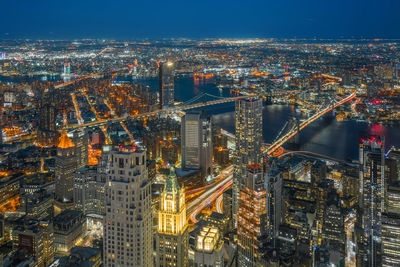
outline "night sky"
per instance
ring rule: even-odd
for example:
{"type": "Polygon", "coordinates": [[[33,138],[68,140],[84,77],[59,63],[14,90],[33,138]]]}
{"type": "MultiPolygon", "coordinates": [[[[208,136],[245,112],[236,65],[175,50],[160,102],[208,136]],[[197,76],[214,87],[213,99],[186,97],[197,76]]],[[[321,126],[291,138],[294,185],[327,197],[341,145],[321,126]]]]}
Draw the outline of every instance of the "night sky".
{"type": "Polygon", "coordinates": [[[131,0],[127,1],[119,0],[51,0],[0,0],[0,38],[52,38],[56,39],[85,38],[110,38],[121,39],[177,37],[220,37],[243,38],[253,37],[302,38],[339,38],[343,37],[388,38],[400,38],[400,0],[288,0],[284,1],[260,0],[208,0],[202,1],[180,0],[149,0],[143,1],[131,0]]]}

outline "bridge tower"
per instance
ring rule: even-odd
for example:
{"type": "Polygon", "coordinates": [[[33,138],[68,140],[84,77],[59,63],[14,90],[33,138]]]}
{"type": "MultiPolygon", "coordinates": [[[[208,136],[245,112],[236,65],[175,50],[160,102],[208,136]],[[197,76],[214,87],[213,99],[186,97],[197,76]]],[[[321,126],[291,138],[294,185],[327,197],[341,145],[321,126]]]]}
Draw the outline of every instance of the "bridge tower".
{"type": "Polygon", "coordinates": [[[272,90],[266,87],[265,88],[265,95],[264,93],[265,100],[265,104],[270,105],[268,104],[272,104],[272,100],[273,96],[272,90]]]}
{"type": "MultiPolygon", "coordinates": [[[[290,145],[290,148],[294,150],[298,150],[299,146],[300,146],[299,139],[299,133],[297,134],[288,141],[290,145]]],[[[299,120],[295,117],[294,117],[290,120],[290,124],[292,124],[293,129],[294,129],[298,132],[299,132],[299,120]]]]}

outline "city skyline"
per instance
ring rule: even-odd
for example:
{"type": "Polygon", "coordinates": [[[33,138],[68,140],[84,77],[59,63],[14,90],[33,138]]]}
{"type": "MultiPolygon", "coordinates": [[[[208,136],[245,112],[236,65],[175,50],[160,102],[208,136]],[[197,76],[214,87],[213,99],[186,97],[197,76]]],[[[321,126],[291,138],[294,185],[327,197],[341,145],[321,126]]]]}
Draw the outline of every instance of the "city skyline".
{"type": "Polygon", "coordinates": [[[6,14],[5,20],[18,10],[12,34],[38,34],[54,27],[64,40],[4,38],[0,29],[0,265],[5,267],[22,266],[49,267],[87,266],[122,267],[284,267],[293,266],[316,267],[392,267],[400,265],[400,41],[377,38],[363,39],[345,39],[223,38],[224,34],[264,35],[270,26],[284,34],[325,31],[326,35],[355,32],[361,36],[366,26],[369,33],[395,34],[395,3],[350,2],[322,3],[310,1],[280,3],[275,1],[181,3],[177,2],[123,2],[87,1],[79,5],[73,0],[69,2],[23,3],[6,14]],[[103,38],[69,39],[69,34],[78,35],[85,32],[99,33],[103,38]],[[218,30],[217,38],[189,38],[188,28],[192,35],[209,35],[218,30]],[[140,31],[154,37],[130,39],[125,34],[139,35],[140,31]],[[184,34],[187,38],[161,38],[171,34],[184,34]],[[107,39],[109,29],[115,29],[116,39],[107,39]],[[45,20],[53,22],[41,26],[39,32],[37,25],[45,20]]]}

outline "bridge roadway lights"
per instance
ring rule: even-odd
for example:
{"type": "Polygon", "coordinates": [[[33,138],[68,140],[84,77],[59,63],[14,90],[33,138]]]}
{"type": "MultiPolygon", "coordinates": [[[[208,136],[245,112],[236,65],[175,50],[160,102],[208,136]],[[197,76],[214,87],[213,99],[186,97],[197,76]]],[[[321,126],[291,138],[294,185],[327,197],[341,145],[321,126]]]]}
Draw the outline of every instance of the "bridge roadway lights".
{"type": "Polygon", "coordinates": [[[290,132],[286,133],[283,137],[279,139],[275,142],[269,147],[265,150],[265,154],[270,155],[277,149],[302,130],[311,123],[313,122],[320,117],[333,109],[353,99],[356,95],[353,93],[348,96],[339,102],[330,107],[327,108],[315,114],[300,124],[296,131],[291,130],[290,132]]]}
{"type": "Polygon", "coordinates": [[[283,148],[283,147],[280,146],[274,150],[271,155],[273,157],[279,157],[285,152],[283,148]]]}
{"type": "MultiPolygon", "coordinates": [[[[251,95],[235,97],[226,98],[221,100],[217,100],[206,102],[196,104],[192,105],[184,106],[172,109],[162,110],[137,115],[129,116],[121,118],[114,118],[103,121],[92,122],[80,125],[71,125],[63,128],[63,130],[73,129],[77,128],[94,127],[98,127],[98,126],[109,122],[114,123],[127,120],[128,119],[132,119],[148,117],[154,116],[160,113],[165,112],[171,112],[181,110],[193,109],[194,108],[207,106],[217,104],[230,102],[234,101],[238,99],[242,99],[262,96],[262,94],[254,94],[256,95],[251,95]]],[[[285,93],[289,93],[291,92],[287,92],[285,93]]],[[[281,93],[284,94],[284,92],[281,93]]]]}

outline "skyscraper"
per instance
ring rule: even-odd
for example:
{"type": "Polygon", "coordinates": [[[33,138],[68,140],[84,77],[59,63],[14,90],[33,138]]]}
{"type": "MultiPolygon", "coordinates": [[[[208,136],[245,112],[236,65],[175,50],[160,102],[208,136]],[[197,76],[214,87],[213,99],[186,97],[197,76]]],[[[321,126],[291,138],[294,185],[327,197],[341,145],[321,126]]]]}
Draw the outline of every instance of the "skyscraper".
{"type": "Polygon", "coordinates": [[[104,196],[105,180],[105,176],[100,173],[101,168],[97,168],[97,166],[91,166],[78,169],[75,173],[74,178],[74,200],[75,208],[82,211],[86,215],[91,214],[95,214],[99,216],[104,216],[104,196]]]}
{"type": "Polygon", "coordinates": [[[344,254],[345,250],[346,236],[344,224],[344,213],[341,208],[340,200],[336,192],[329,192],[325,210],[323,222],[322,233],[323,245],[335,249],[335,250],[344,254]]]}
{"type": "Polygon", "coordinates": [[[85,129],[80,129],[82,130],[76,130],[72,132],[72,134],[71,138],[76,147],[76,149],[77,169],[84,167],[88,165],[88,138],[89,140],[88,134],[85,129]]]}
{"type": "Polygon", "coordinates": [[[56,129],[56,122],[55,124],[56,116],[56,108],[54,105],[51,97],[46,100],[41,104],[39,116],[39,124],[37,138],[37,143],[42,146],[52,146],[57,144],[57,139],[59,135],[56,129]]]}
{"type": "Polygon", "coordinates": [[[400,213],[382,213],[382,266],[386,267],[395,266],[400,266],[400,213]]]}
{"type": "Polygon", "coordinates": [[[186,217],[185,192],[184,188],[179,187],[174,168],[171,168],[164,190],[161,194],[160,201],[160,209],[158,213],[157,257],[156,261],[158,266],[181,266],[183,267],[188,266],[188,229],[186,217]]]}
{"type": "Polygon", "coordinates": [[[359,161],[361,165],[360,176],[360,193],[359,202],[360,212],[358,221],[359,231],[358,243],[359,241],[357,260],[360,265],[365,266],[380,266],[381,262],[380,256],[381,244],[381,214],[383,210],[383,206],[385,197],[384,192],[385,184],[385,167],[384,146],[382,142],[379,138],[373,136],[366,139],[362,139],[360,145],[359,161]]]}
{"type": "Polygon", "coordinates": [[[105,193],[106,202],[105,204],[106,214],[104,218],[104,266],[153,266],[152,249],[152,222],[151,199],[151,185],[149,181],[146,166],[146,152],[140,148],[125,147],[118,150],[112,151],[108,154],[108,174],[105,193]]]}
{"type": "Polygon", "coordinates": [[[69,75],[70,73],[70,63],[68,62],[66,63],[64,63],[63,70],[63,74],[65,75],[69,75]]]}
{"type": "Polygon", "coordinates": [[[385,211],[382,215],[382,266],[386,267],[393,266],[400,266],[400,178],[400,151],[396,149],[392,148],[385,159],[385,164],[387,168],[385,170],[385,177],[387,182],[385,186],[385,201],[386,199],[385,207],[385,211]]]}
{"type": "Polygon", "coordinates": [[[238,231],[238,263],[240,267],[247,267],[260,266],[263,261],[263,249],[265,241],[265,237],[267,233],[267,219],[266,221],[267,214],[266,191],[264,187],[263,166],[257,163],[253,163],[248,166],[246,176],[241,180],[239,195],[239,207],[237,231],[238,231]]]}
{"type": "Polygon", "coordinates": [[[62,203],[69,203],[73,201],[74,176],[74,172],[76,171],[77,162],[75,152],[76,154],[76,149],[75,144],[71,141],[66,132],[64,132],[60,138],[59,142],[57,146],[57,154],[55,160],[55,169],[56,191],[56,200],[62,203]]]}
{"type": "Polygon", "coordinates": [[[252,164],[262,164],[262,154],[261,150],[262,142],[262,101],[258,99],[240,99],[236,101],[235,106],[236,149],[234,155],[233,191],[233,211],[234,221],[237,221],[239,190],[240,181],[247,175],[248,166],[252,164]]]}
{"type": "Polygon", "coordinates": [[[159,89],[160,103],[160,107],[161,109],[167,107],[173,106],[174,102],[174,66],[172,62],[162,62],[159,66],[159,89]]]}
{"type": "Polygon", "coordinates": [[[40,113],[39,128],[44,130],[51,131],[56,131],[56,126],[55,122],[56,116],[56,109],[53,103],[47,102],[48,103],[43,103],[40,109],[40,113]]]}
{"type": "Polygon", "coordinates": [[[53,225],[47,221],[42,221],[30,220],[25,222],[21,225],[16,226],[13,230],[13,239],[17,248],[21,250],[25,250],[29,255],[33,256],[34,262],[32,265],[33,266],[43,267],[48,266],[54,261],[54,238],[53,225]]]}
{"type": "Polygon", "coordinates": [[[202,177],[205,178],[212,173],[212,148],[213,150],[212,141],[212,119],[204,113],[192,112],[194,113],[187,113],[182,119],[181,130],[181,134],[182,146],[181,144],[182,166],[183,169],[200,169],[202,173],[202,177]]]}
{"type": "Polygon", "coordinates": [[[279,227],[282,221],[283,215],[283,191],[283,182],[282,173],[276,168],[271,168],[265,178],[265,183],[267,207],[267,230],[268,240],[272,245],[275,249],[277,245],[277,239],[279,231],[279,227]]]}

